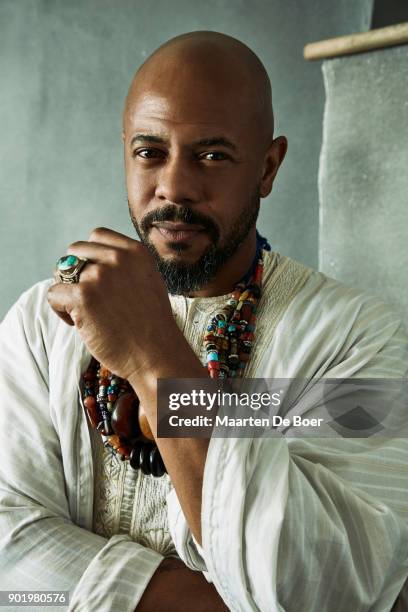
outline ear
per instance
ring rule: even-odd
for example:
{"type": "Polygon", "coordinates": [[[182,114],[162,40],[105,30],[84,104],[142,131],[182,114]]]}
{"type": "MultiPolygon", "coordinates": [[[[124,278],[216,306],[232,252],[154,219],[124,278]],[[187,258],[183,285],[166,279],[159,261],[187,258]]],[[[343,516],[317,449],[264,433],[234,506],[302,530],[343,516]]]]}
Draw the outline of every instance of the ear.
{"type": "Polygon", "coordinates": [[[263,198],[267,196],[271,192],[274,180],[278,170],[286,154],[288,144],[285,136],[280,136],[272,141],[272,142],[266,153],[264,160],[263,169],[260,186],[260,196],[263,198]]]}

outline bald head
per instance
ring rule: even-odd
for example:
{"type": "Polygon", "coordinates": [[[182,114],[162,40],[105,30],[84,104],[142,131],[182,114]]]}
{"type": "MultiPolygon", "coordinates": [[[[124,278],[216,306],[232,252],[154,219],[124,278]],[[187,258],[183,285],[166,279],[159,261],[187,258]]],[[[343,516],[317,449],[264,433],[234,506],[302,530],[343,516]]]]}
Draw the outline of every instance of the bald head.
{"type": "MultiPolygon", "coordinates": [[[[168,41],[158,48],[140,67],[133,80],[126,99],[124,114],[124,125],[136,102],[151,92],[164,96],[177,91],[181,109],[186,107],[181,101],[189,100],[201,102],[217,100],[217,104],[232,105],[237,108],[243,120],[253,122],[253,127],[268,146],[273,137],[273,118],[271,84],[264,66],[252,50],[235,38],[215,32],[200,31],[184,34],[168,41]]],[[[190,120],[180,112],[179,122],[190,120]]]]}

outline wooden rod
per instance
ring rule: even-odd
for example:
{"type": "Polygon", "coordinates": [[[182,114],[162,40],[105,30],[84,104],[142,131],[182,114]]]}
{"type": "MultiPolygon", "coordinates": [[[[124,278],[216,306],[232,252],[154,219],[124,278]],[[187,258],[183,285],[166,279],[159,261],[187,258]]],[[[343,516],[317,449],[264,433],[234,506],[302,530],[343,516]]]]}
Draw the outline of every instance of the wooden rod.
{"type": "Polygon", "coordinates": [[[408,22],[398,24],[361,33],[357,33],[307,44],[304,48],[304,58],[307,60],[315,60],[353,54],[376,49],[379,49],[391,46],[408,43],[408,22]]]}

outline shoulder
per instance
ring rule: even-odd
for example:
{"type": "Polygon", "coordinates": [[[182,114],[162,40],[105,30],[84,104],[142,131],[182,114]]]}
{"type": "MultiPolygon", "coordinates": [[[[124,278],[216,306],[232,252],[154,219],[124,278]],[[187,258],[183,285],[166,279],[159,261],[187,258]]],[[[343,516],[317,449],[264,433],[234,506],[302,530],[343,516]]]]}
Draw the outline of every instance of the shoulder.
{"type": "Polygon", "coordinates": [[[6,339],[12,340],[14,338],[16,342],[23,340],[31,346],[38,346],[40,343],[46,350],[51,346],[55,337],[57,330],[61,325],[62,321],[55,313],[48,304],[47,297],[48,289],[54,283],[53,279],[46,279],[37,283],[27,290],[23,292],[19,298],[10,309],[1,323],[0,328],[0,336],[3,340],[6,339]]]}
{"type": "Polygon", "coordinates": [[[312,315],[320,320],[334,321],[340,318],[344,320],[363,321],[368,324],[381,318],[402,326],[401,318],[394,308],[372,292],[348,285],[304,264],[285,256],[279,256],[279,265],[285,275],[289,274],[297,286],[291,305],[300,323],[303,315],[309,322],[312,315]]]}
{"type": "Polygon", "coordinates": [[[308,267],[287,257],[280,257],[280,265],[284,268],[296,270],[297,285],[291,300],[286,306],[275,331],[274,340],[291,365],[297,359],[300,372],[307,360],[311,365],[309,372],[326,371],[341,363],[347,362],[349,366],[347,372],[366,371],[376,376],[404,375],[408,367],[408,337],[404,326],[399,315],[379,297],[367,291],[349,286],[318,271],[308,267]]]}

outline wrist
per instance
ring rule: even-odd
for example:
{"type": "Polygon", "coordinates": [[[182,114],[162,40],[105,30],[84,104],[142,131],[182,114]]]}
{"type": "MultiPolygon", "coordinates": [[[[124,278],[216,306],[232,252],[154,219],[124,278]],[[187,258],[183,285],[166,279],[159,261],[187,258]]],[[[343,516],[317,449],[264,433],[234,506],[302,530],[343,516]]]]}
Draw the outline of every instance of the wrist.
{"type": "Polygon", "coordinates": [[[186,340],[184,336],[173,341],[165,340],[159,350],[155,351],[150,351],[148,355],[145,354],[143,362],[135,363],[128,380],[138,394],[137,388],[146,387],[151,391],[157,389],[157,380],[161,378],[165,379],[174,378],[204,378],[208,376],[207,370],[202,364],[186,340]]]}

